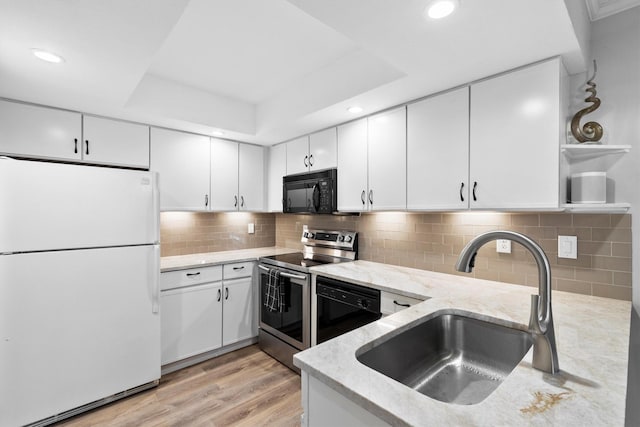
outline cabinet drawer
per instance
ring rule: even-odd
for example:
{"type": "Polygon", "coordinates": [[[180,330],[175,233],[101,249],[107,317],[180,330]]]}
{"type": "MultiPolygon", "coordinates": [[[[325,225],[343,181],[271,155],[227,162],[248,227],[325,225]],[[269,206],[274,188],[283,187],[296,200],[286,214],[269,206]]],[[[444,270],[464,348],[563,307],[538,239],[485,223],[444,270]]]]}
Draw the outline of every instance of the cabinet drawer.
{"type": "Polygon", "coordinates": [[[381,311],[383,315],[387,315],[395,313],[415,304],[422,302],[422,300],[414,298],[404,296],[397,294],[381,291],[381,311]]]}
{"type": "Polygon", "coordinates": [[[214,266],[210,267],[206,267],[183,270],[165,272],[160,275],[160,286],[161,290],[172,289],[210,282],[221,281],[222,279],[222,266],[214,266]]]}
{"type": "Polygon", "coordinates": [[[252,273],[254,262],[248,262],[236,263],[230,264],[226,264],[223,266],[224,268],[223,276],[225,280],[235,278],[248,277],[252,275],[252,273]]]}

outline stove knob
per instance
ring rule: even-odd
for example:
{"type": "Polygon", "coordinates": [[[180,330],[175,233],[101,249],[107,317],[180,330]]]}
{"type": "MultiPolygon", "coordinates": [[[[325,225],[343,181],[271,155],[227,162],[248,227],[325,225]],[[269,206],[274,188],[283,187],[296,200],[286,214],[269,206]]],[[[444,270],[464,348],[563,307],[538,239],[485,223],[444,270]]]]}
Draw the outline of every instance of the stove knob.
{"type": "Polygon", "coordinates": [[[307,234],[307,238],[312,239],[314,236],[315,235],[311,232],[308,232],[307,234]]]}
{"type": "Polygon", "coordinates": [[[360,301],[360,306],[365,309],[369,307],[369,305],[370,305],[368,300],[363,299],[361,300],[360,301]]]}
{"type": "Polygon", "coordinates": [[[352,240],[352,236],[348,235],[345,237],[345,241],[348,243],[350,243],[352,240]]]}
{"type": "Polygon", "coordinates": [[[340,242],[344,241],[345,237],[343,235],[339,235],[338,240],[340,242]]]}

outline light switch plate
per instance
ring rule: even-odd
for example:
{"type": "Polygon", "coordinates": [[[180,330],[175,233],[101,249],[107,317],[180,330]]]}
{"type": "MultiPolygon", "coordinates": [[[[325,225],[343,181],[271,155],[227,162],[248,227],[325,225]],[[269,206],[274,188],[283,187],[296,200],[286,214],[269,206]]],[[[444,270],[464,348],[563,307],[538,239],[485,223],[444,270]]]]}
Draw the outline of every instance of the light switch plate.
{"type": "Polygon", "coordinates": [[[511,240],[505,239],[498,239],[496,243],[496,251],[499,253],[511,253],[511,240]]]}
{"type": "Polygon", "coordinates": [[[254,234],[255,232],[255,224],[253,223],[248,223],[248,234],[254,234]]]}
{"type": "Polygon", "coordinates": [[[577,259],[577,236],[564,236],[558,235],[558,258],[577,259]]]}

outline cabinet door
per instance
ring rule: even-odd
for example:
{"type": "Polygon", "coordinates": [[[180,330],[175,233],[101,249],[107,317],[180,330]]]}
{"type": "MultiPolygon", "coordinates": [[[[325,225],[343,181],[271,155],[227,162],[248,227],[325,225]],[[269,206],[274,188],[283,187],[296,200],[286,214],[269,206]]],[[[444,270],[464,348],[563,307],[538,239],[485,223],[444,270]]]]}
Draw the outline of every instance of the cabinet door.
{"type": "Polygon", "coordinates": [[[244,211],[253,211],[255,212],[264,211],[265,207],[265,168],[264,147],[241,143],[239,149],[239,196],[240,194],[239,210],[244,211]]]}
{"type": "Polygon", "coordinates": [[[209,137],[162,129],[151,128],[151,170],[159,172],[160,203],[162,211],[203,211],[208,209],[209,203],[210,161],[210,141],[209,137]]]}
{"type": "Polygon", "coordinates": [[[283,178],[286,174],[286,144],[280,144],[269,148],[268,177],[268,206],[267,208],[269,212],[282,212],[283,210],[282,198],[283,194],[283,178]]]}
{"type": "Polygon", "coordinates": [[[211,210],[218,211],[237,211],[239,206],[238,181],[238,143],[233,141],[229,141],[213,138],[211,138],[211,210]]]}
{"type": "Polygon", "coordinates": [[[309,163],[311,171],[331,168],[335,168],[337,165],[337,128],[332,128],[309,135],[309,163]]]}
{"type": "Polygon", "coordinates": [[[470,176],[471,194],[470,207],[480,209],[498,208],[515,209],[557,208],[559,204],[559,146],[560,124],[560,74],[562,66],[558,58],[490,79],[471,86],[470,135],[470,176]],[[475,198],[473,192],[475,186],[475,198]]]}
{"type": "Polygon", "coordinates": [[[368,198],[371,210],[406,210],[406,107],[398,109],[376,115],[369,118],[368,147],[368,163],[369,189],[368,198]]]}
{"type": "Polygon", "coordinates": [[[338,175],[338,210],[345,212],[354,212],[363,211],[367,209],[366,195],[368,187],[367,182],[367,119],[365,118],[337,127],[338,139],[338,167],[337,171],[338,175]]]}
{"type": "Polygon", "coordinates": [[[412,210],[452,210],[468,208],[469,198],[468,172],[469,150],[469,88],[465,87],[442,95],[432,97],[407,106],[407,209],[412,210]]]}
{"type": "Polygon", "coordinates": [[[14,155],[46,159],[81,160],[81,114],[72,112],[0,100],[0,154],[14,155]]]}
{"type": "Polygon", "coordinates": [[[175,289],[161,292],[161,361],[163,365],[169,363],[219,348],[222,344],[222,290],[220,282],[216,282],[192,287],[175,289]]]}
{"type": "Polygon", "coordinates": [[[223,283],[224,304],[223,313],[222,344],[225,346],[255,336],[254,319],[254,312],[252,278],[247,277],[242,279],[226,280],[223,283]]]}
{"type": "Polygon", "coordinates": [[[83,116],[83,136],[82,153],[84,162],[98,164],[144,168],[149,169],[149,126],[90,116],[83,116]]]}
{"type": "Polygon", "coordinates": [[[309,136],[304,136],[286,143],[287,151],[287,174],[294,174],[306,172],[309,170],[309,136]]]}

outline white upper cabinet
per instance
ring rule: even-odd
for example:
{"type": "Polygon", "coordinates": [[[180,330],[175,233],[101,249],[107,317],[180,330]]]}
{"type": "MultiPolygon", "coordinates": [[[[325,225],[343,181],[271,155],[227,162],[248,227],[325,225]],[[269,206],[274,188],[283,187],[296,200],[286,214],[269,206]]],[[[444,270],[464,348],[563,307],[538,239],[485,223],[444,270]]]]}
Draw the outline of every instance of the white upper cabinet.
{"type": "Polygon", "coordinates": [[[326,130],[314,133],[309,136],[309,153],[308,162],[310,171],[326,169],[331,168],[335,168],[337,164],[337,128],[326,129],[326,130]]]}
{"type": "Polygon", "coordinates": [[[406,172],[406,107],[403,107],[369,117],[368,122],[368,192],[367,197],[371,210],[406,210],[406,185],[407,181],[406,172]]]}
{"type": "Polygon", "coordinates": [[[257,212],[265,210],[265,193],[266,189],[265,184],[265,147],[240,143],[239,148],[239,211],[252,211],[257,212]]]}
{"type": "Polygon", "coordinates": [[[211,147],[211,200],[210,211],[264,211],[265,193],[264,147],[212,138],[211,147]]]}
{"type": "Polygon", "coordinates": [[[566,114],[564,104],[566,98],[564,80],[566,73],[559,57],[483,81],[471,86],[470,119],[470,178],[471,194],[470,205],[471,209],[557,209],[559,205],[560,168],[559,161],[560,137],[564,134],[566,114]]]}
{"type": "Polygon", "coordinates": [[[239,206],[238,181],[239,147],[237,142],[219,139],[211,137],[211,210],[216,211],[237,211],[239,206]]]}
{"type": "Polygon", "coordinates": [[[181,211],[206,211],[209,207],[210,161],[210,137],[163,129],[151,128],[151,170],[159,173],[159,181],[161,210],[166,211],[176,210],[181,211]]]}
{"type": "Polygon", "coordinates": [[[88,163],[142,168],[149,169],[149,126],[84,115],[83,120],[83,137],[82,152],[83,160],[88,163]]]}
{"type": "Polygon", "coordinates": [[[305,136],[293,140],[286,143],[286,147],[287,153],[286,158],[287,162],[286,166],[287,174],[294,174],[308,172],[309,168],[309,136],[305,136]]]}
{"type": "Polygon", "coordinates": [[[286,143],[287,174],[295,174],[337,167],[337,128],[331,128],[306,136],[300,137],[286,143]]]}
{"type": "Polygon", "coordinates": [[[0,154],[13,155],[46,159],[81,161],[82,155],[81,114],[67,111],[7,101],[0,100],[0,154]]]}
{"type": "Polygon", "coordinates": [[[283,210],[282,198],[283,194],[283,182],[282,178],[287,174],[286,165],[287,151],[286,144],[280,144],[269,148],[268,173],[268,206],[267,208],[269,212],[282,212],[283,210]]]}
{"type": "Polygon", "coordinates": [[[468,169],[469,165],[469,88],[465,87],[449,92],[428,98],[422,101],[408,105],[407,118],[407,207],[410,210],[452,210],[467,209],[469,205],[468,169]]]}
{"type": "Polygon", "coordinates": [[[367,210],[367,193],[368,189],[367,176],[367,118],[358,120],[337,127],[338,141],[337,177],[338,181],[338,210],[345,212],[359,212],[367,210]]]}
{"type": "Polygon", "coordinates": [[[80,113],[7,101],[0,101],[0,153],[4,154],[45,159],[69,161],[103,165],[131,167],[149,169],[149,126],[90,116],[82,116],[80,113]]]}

